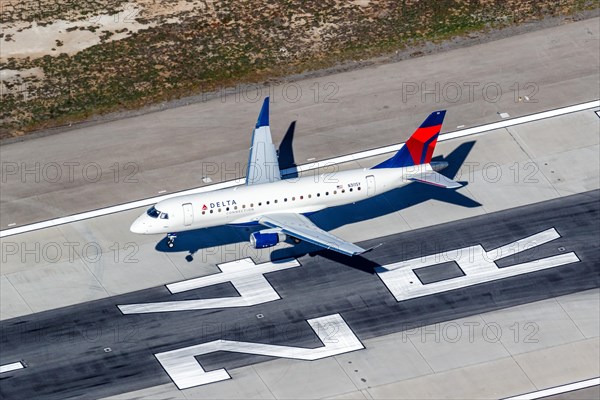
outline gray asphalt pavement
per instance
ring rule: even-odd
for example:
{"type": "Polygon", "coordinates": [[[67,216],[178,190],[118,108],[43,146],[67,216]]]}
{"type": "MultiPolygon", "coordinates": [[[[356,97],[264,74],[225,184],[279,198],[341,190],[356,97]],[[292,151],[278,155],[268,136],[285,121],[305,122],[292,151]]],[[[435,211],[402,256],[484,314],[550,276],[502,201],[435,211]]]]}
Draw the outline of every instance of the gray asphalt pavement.
{"type": "MultiPolygon", "coordinates": [[[[302,267],[268,274],[267,279],[283,299],[269,303],[245,308],[134,315],[122,315],[116,306],[120,304],[214,297],[235,296],[236,292],[230,283],[174,295],[163,286],[0,322],[0,365],[24,359],[28,368],[0,376],[0,399],[42,398],[46,399],[97,398],[131,391],[171,382],[153,354],[218,339],[234,340],[316,348],[322,345],[305,320],[339,312],[359,339],[363,340],[403,330],[580,291],[600,286],[600,253],[597,248],[600,238],[600,190],[567,197],[363,242],[364,247],[384,241],[385,250],[368,253],[365,257],[346,258],[326,251],[299,257],[302,267]],[[534,273],[398,303],[372,269],[376,266],[476,244],[491,249],[552,227],[560,233],[561,238],[520,254],[518,260],[503,260],[502,266],[572,251],[576,253],[581,262],[534,273]]],[[[265,361],[268,357],[219,352],[199,357],[206,371],[224,367],[229,369],[265,361]]]]}
{"type": "Polygon", "coordinates": [[[251,134],[263,96],[272,95],[271,126],[275,143],[279,145],[286,131],[294,131],[294,160],[286,160],[291,164],[302,164],[376,147],[403,142],[432,110],[448,109],[442,132],[499,121],[502,113],[517,117],[600,98],[598,67],[599,49],[598,43],[599,29],[598,17],[495,41],[423,57],[295,82],[291,85],[279,84],[226,91],[217,99],[77,129],[33,140],[2,145],[0,151],[2,162],[2,190],[0,194],[0,229],[7,229],[14,223],[18,226],[149,197],[205,185],[201,177],[208,176],[214,182],[230,180],[244,175],[251,134]],[[290,99],[296,89],[301,95],[290,99]]]}

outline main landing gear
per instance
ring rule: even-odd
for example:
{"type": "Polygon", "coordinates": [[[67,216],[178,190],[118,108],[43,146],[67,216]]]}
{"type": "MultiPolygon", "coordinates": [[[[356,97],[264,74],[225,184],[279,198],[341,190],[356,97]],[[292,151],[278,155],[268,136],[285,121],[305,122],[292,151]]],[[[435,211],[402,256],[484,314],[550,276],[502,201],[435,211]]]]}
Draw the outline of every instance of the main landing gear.
{"type": "Polygon", "coordinates": [[[173,248],[174,246],[175,239],[177,238],[177,235],[172,233],[168,233],[167,236],[167,245],[169,248],[173,248]]]}

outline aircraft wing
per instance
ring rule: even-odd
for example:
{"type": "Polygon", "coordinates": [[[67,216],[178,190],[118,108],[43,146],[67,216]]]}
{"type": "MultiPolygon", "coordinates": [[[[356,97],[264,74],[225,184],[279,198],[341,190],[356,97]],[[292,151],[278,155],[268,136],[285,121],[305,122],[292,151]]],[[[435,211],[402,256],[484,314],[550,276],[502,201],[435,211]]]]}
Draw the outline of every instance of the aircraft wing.
{"type": "Polygon", "coordinates": [[[316,245],[351,256],[363,253],[368,250],[366,250],[352,243],[343,240],[334,235],[319,228],[307,218],[301,214],[291,213],[276,213],[262,216],[259,220],[259,223],[270,228],[280,228],[283,233],[316,245]]]}
{"type": "Polygon", "coordinates": [[[253,133],[246,177],[246,185],[269,183],[280,180],[281,178],[277,154],[275,147],[273,143],[269,123],[269,96],[264,101],[253,133]]]}
{"type": "Polygon", "coordinates": [[[434,171],[427,172],[421,173],[408,178],[409,180],[423,183],[435,186],[452,189],[462,187],[462,185],[434,171]]]}

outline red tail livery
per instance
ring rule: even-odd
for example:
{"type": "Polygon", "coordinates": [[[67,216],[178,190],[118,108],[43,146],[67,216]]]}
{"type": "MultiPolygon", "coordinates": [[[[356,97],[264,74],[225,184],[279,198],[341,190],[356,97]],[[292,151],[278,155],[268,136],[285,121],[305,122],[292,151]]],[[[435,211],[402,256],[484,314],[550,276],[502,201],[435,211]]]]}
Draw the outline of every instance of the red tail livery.
{"type": "Polygon", "coordinates": [[[430,163],[438,136],[442,126],[446,111],[442,110],[431,113],[428,117],[414,133],[400,150],[391,158],[371,168],[373,169],[380,168],[397,168],[430,163]]]}

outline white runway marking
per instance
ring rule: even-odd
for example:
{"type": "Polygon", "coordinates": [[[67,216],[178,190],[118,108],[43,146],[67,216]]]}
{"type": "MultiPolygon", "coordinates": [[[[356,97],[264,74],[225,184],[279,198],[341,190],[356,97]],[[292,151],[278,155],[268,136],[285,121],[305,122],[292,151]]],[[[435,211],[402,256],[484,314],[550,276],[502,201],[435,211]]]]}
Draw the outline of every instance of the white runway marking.
{"type": "Polygon", "coordinates": [[[580,261],[574,252],[544,258],[502,268],[497,267],[495,261],[547,243],[560,237],[556,229],[552,228],[547,230],[487,252],[481,245],[472,246],[421,257],[376,268],[376,272],[397,300],[401,301],[470,286],[482,283],[524,274],[580,261]],[[422,284],[415,271],[420,268],[440,264],[452,261],[456,262],[465,275],[428,284],[422,284]]]}
{"type": "Polygon", "coordinates": [[[232,297],[150,303],[130,304],[118,306],[123,314],[132,314],[194,310],[219,308],[246,307],[281,299],[277,293],[262,274],[300,266],[299,262],[295,259],[284,260],[256,265],[250,258],[243,259],[218,265],[222,272],[215,274],[166,285],[167,289],[173,294],[223,283],[231,282],[239,293],[240,297],[232,297]]]}
{"type": "Polygon", "coordinates": [[[513,397],[507,398],[504,400],[533,400],[564,393],[587,388],[594,386],[600,385],[600,377],[596,377],[588,380],[572,383],[551,388],[528,393],[520,395],[513,397]]]}
{"type": "Polygon", "coordinates": [[[3,365],[0,365],[0,374],[16,370],[25,368],[25,366],[20,362],[16,362],[14,363],[7,364],[3,365]]]}
{"type": "Polygon", "coordinates": [[[304,348],[245,342],[218,340],[166,352],[154,354],[157,359],[179,389],[183,389],[229,379],[232,379],[226,370],[222,369],[206,372],[194,357],[219,351],[224,351],[303,360],[315,360],[333,356],[365,348],[338,313],[328,316],[307,320],[310,326],[324,345],[316,348],[304,348]]]}
{"type": "MultiPolygon", "coordinates": [[[[245,183],[245,178],[223,182],[216,184],[182,191],[99,209],[17,227],[0,231],[0,238],[6,237],[22,233],[55,226],[142,207],[153,205],[162,200],[182,195],[201,193],[240,185],[245,183]]],[[[538,113],[448,133],[439,135],[438,142],[472,135],[503,128],[589,109],[600,107],[600,99],[589,102],[575,105],[538,113]]],[[[298,172],[302,172],[351,161],[372,157],[400,150],[404,143],[369,150],[299,166],[280,171],[282,176],[298,172]]],[[[210,181],[209,177],[205,183],[210,181]]]]}

